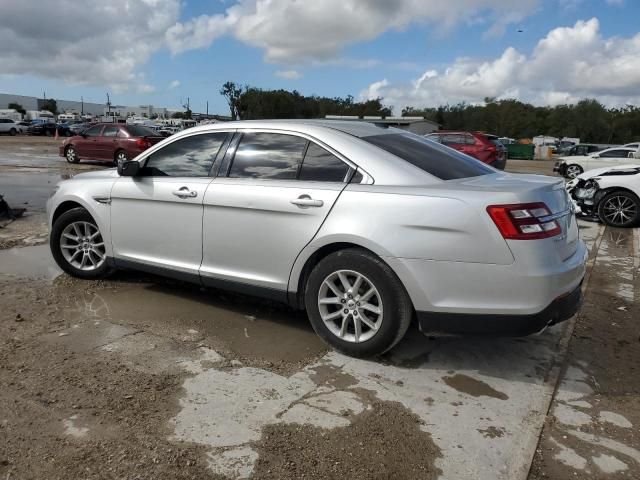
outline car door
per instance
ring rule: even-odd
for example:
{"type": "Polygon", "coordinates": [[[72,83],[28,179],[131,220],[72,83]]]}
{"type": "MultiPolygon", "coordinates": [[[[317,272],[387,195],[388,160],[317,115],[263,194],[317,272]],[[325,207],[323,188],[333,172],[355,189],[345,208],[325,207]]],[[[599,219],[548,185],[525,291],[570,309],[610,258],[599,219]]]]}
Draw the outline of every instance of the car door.
{"type": "Polygon", "coordinates": [[[200,271],[202,282],[208,285],[254,291],[281,299],[285,298],[289,276],[294,261],[301,250],[312,240],[346,184],[346,180],[353,168],[335,152],[299,134],[267,131],[246,131],[238,134],[228,151],[220,173],[210,185],[204,198],[203,241],[203,262],[200,271]]]}
{"type": "Polygon", "coordinates": [[[80,157],[92,159],[97,158],[98,153],[97,148],[97,140],[100,136],[104,125],[100,125],[96,125],[84,131],[81,137],[76,140],[74,145],[80,157]]]}
{"type": "Polygon", "coordinates": [[[100,136],[96,138],[96,158],[103,160],[114,160],[114,155],[116,140],[116,136],[119,130],[119,125],[105,125],[100,136]]]}
{"type": "Polygon", "coordinates": [[[197,278],[202,258],[202,236],[203,200],[208,186],[211,181],[210,170],[231,133],[225,132],[204,132],[178,138],[163,147],[151,151],[142,163],[139,175],[135,177],[120,177],[114,184],[111,194],[111,233],[114,256],[117,264],[123,266],[132,265],[141,270],[170,270],[189,279],[197,278]]]}

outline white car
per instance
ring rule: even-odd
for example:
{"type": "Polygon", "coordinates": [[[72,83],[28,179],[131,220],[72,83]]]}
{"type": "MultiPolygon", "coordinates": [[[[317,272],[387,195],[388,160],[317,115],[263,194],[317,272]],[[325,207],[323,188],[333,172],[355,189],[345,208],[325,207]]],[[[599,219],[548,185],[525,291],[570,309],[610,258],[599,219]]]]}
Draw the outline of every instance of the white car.
{"type": "Polygon", "coordinates": [[[26,128],[18,123],[11,119],[5,118],[0,118],[0,134],[8,134],[13,136],[19,133],[25,133],[26,128]]]}
{"type": "Polygon", "coordinates": [[[576,156],[560,157],[553,170],[570,179],[575,178],[584,172],[598,168],[619,166],[635,161],[631,158],[638,148],[624,147],[614,147],[582,156],[576,156]]]}
{"type": "Polygon", "coordinates": [[[617,167],[595,169],[584,173],[567,183],[567,189],[582,213],[589,216],[597,217],[606,224],[615,227],[632,227],[640,225],[640,164],[631,164],[617,167]]]}
{"type": "Polygon", "coordinates": [[[573,316],[579,304],[587,250],[579,235],[572,204],[561,179],[546,176],[506,174],[447,147],[402,130],[355,121],[228,121],[191,128],[165,139],[116,169],[81,174],[61,183],[47,204],[51,252],[62,270],[86,280],[104,277],[114,268],[130,268],[171,276],[208,286],[265,296],[306,310],[315,331],[335,349],[354,356],[370,356],[389,350],[401,339],[414,317],[423,331],[458,333],[501,333],[525,335],[573,316]]]}
{"type": "Polygon", "coordinates": [[[632,148],[636,150],[639,148],[640,148],[640,142],[632,142],[634,143],[630,143],[623,145],[623,147],[630,148],[632,148]]]}

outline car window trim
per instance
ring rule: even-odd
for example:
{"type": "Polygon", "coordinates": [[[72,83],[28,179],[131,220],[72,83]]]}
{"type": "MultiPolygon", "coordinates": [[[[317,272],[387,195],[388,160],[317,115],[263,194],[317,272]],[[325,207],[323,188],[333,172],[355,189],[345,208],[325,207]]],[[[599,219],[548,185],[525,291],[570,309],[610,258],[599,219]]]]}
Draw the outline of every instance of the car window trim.
{"type": "Polygon", "coordinates": [[[208,130],[210,131],[192,132],[186,135],[174,138],[169,137],[171,141],[161,146],[154,145],[153,151],[146,154],[144,158],[140,163],[140,169],[146,168],[148,162],[151,156],[161,150],[175,142],[194,136],[208,134],[226,134],[226,137],[221,146],[207,174],[202,176],[181,176],[153,177],[141,176],[145,178],[208,178],[212,177],[212,172],[220,155],[221,151],[225,150],[226,145],[234,132],[233,130],[208,130]]]}

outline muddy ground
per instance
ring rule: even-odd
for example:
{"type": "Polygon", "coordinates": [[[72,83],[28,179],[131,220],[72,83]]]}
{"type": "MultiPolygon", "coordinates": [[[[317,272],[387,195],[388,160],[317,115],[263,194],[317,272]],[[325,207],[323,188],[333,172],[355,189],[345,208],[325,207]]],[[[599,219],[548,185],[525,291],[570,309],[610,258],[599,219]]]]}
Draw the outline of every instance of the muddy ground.
{"type": "MultiPolygon", "coordinates": [[[[59,177],[103,166],[96,164],[69,165],[58,156],[54,139],[0,136],[0,190],[12,204],[27,206],[30,215],[0,231],[0,479],[101,479],[342,478],[447,479],[640,478],[640,406],[638,280],[638,238],[631,230],[613,231],[592,223],[580,225],[591,252],[585,304],[575,320],[523,339],[443,338],[425,337],[414,328],[397,348],[377,361],[354,360],[329,351],[312,330],[303,314],[275,303],[131,272],[120,272],[101,282],[78,281],[60,273],[47,251],[43,203],[59,177]]],[[[550,174],[552,162],[510,162],[509,169],[550,174]]]]}

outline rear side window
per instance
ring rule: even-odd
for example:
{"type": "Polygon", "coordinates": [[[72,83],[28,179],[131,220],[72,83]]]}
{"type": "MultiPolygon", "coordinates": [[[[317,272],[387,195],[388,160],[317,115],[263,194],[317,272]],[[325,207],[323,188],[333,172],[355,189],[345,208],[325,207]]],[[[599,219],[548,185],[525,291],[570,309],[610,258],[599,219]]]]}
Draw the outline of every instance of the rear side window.
{"type": "Polygon", "coordinates": [[[343,182],[350,167],[341,160],[323,148],[313,143],[309,143],[299,175],[298,179],[302,181],[343,182]]]}
{"type": "Polygon", "coordinates": [[[629,153],[633,153],[632,152],[625,150],[613,150],[609,151],[600,153],[600,157],[607,158],[627,158],[629,153]]]}
{"type": "Polygon", "coordinates": [[[203,177],[208,176],[214,161],[227,135],[226,133],[208,133],[186,137],[173,142],[150,155],[143,170],[143,176],[203,177]]]}
{"type": "Polygon", "coordinates": [[[149,128],[143,126],[135,125],[129,125],[125,128],[131,136],[138,137],[153,136],[157,136],[157,133],[153,130],[149,128]]]}
{"type": "Polygon", "coordinates": [[[295,180],[307,145],[307,139],[291,135],[270,133],[248,132],[243,134],[235,154],[228,176],[234,178],[253,178],[287,180],[295,180]]]}
{"type": "Polygon", "coordinates": [[[435,143],[416,135],[399,133],[361,137],[361,139],[382,149],[406,161],[428,173],[440,179],[445,180],[472,177],[495,173],[494,169],[471,157],[435,143]]]}

